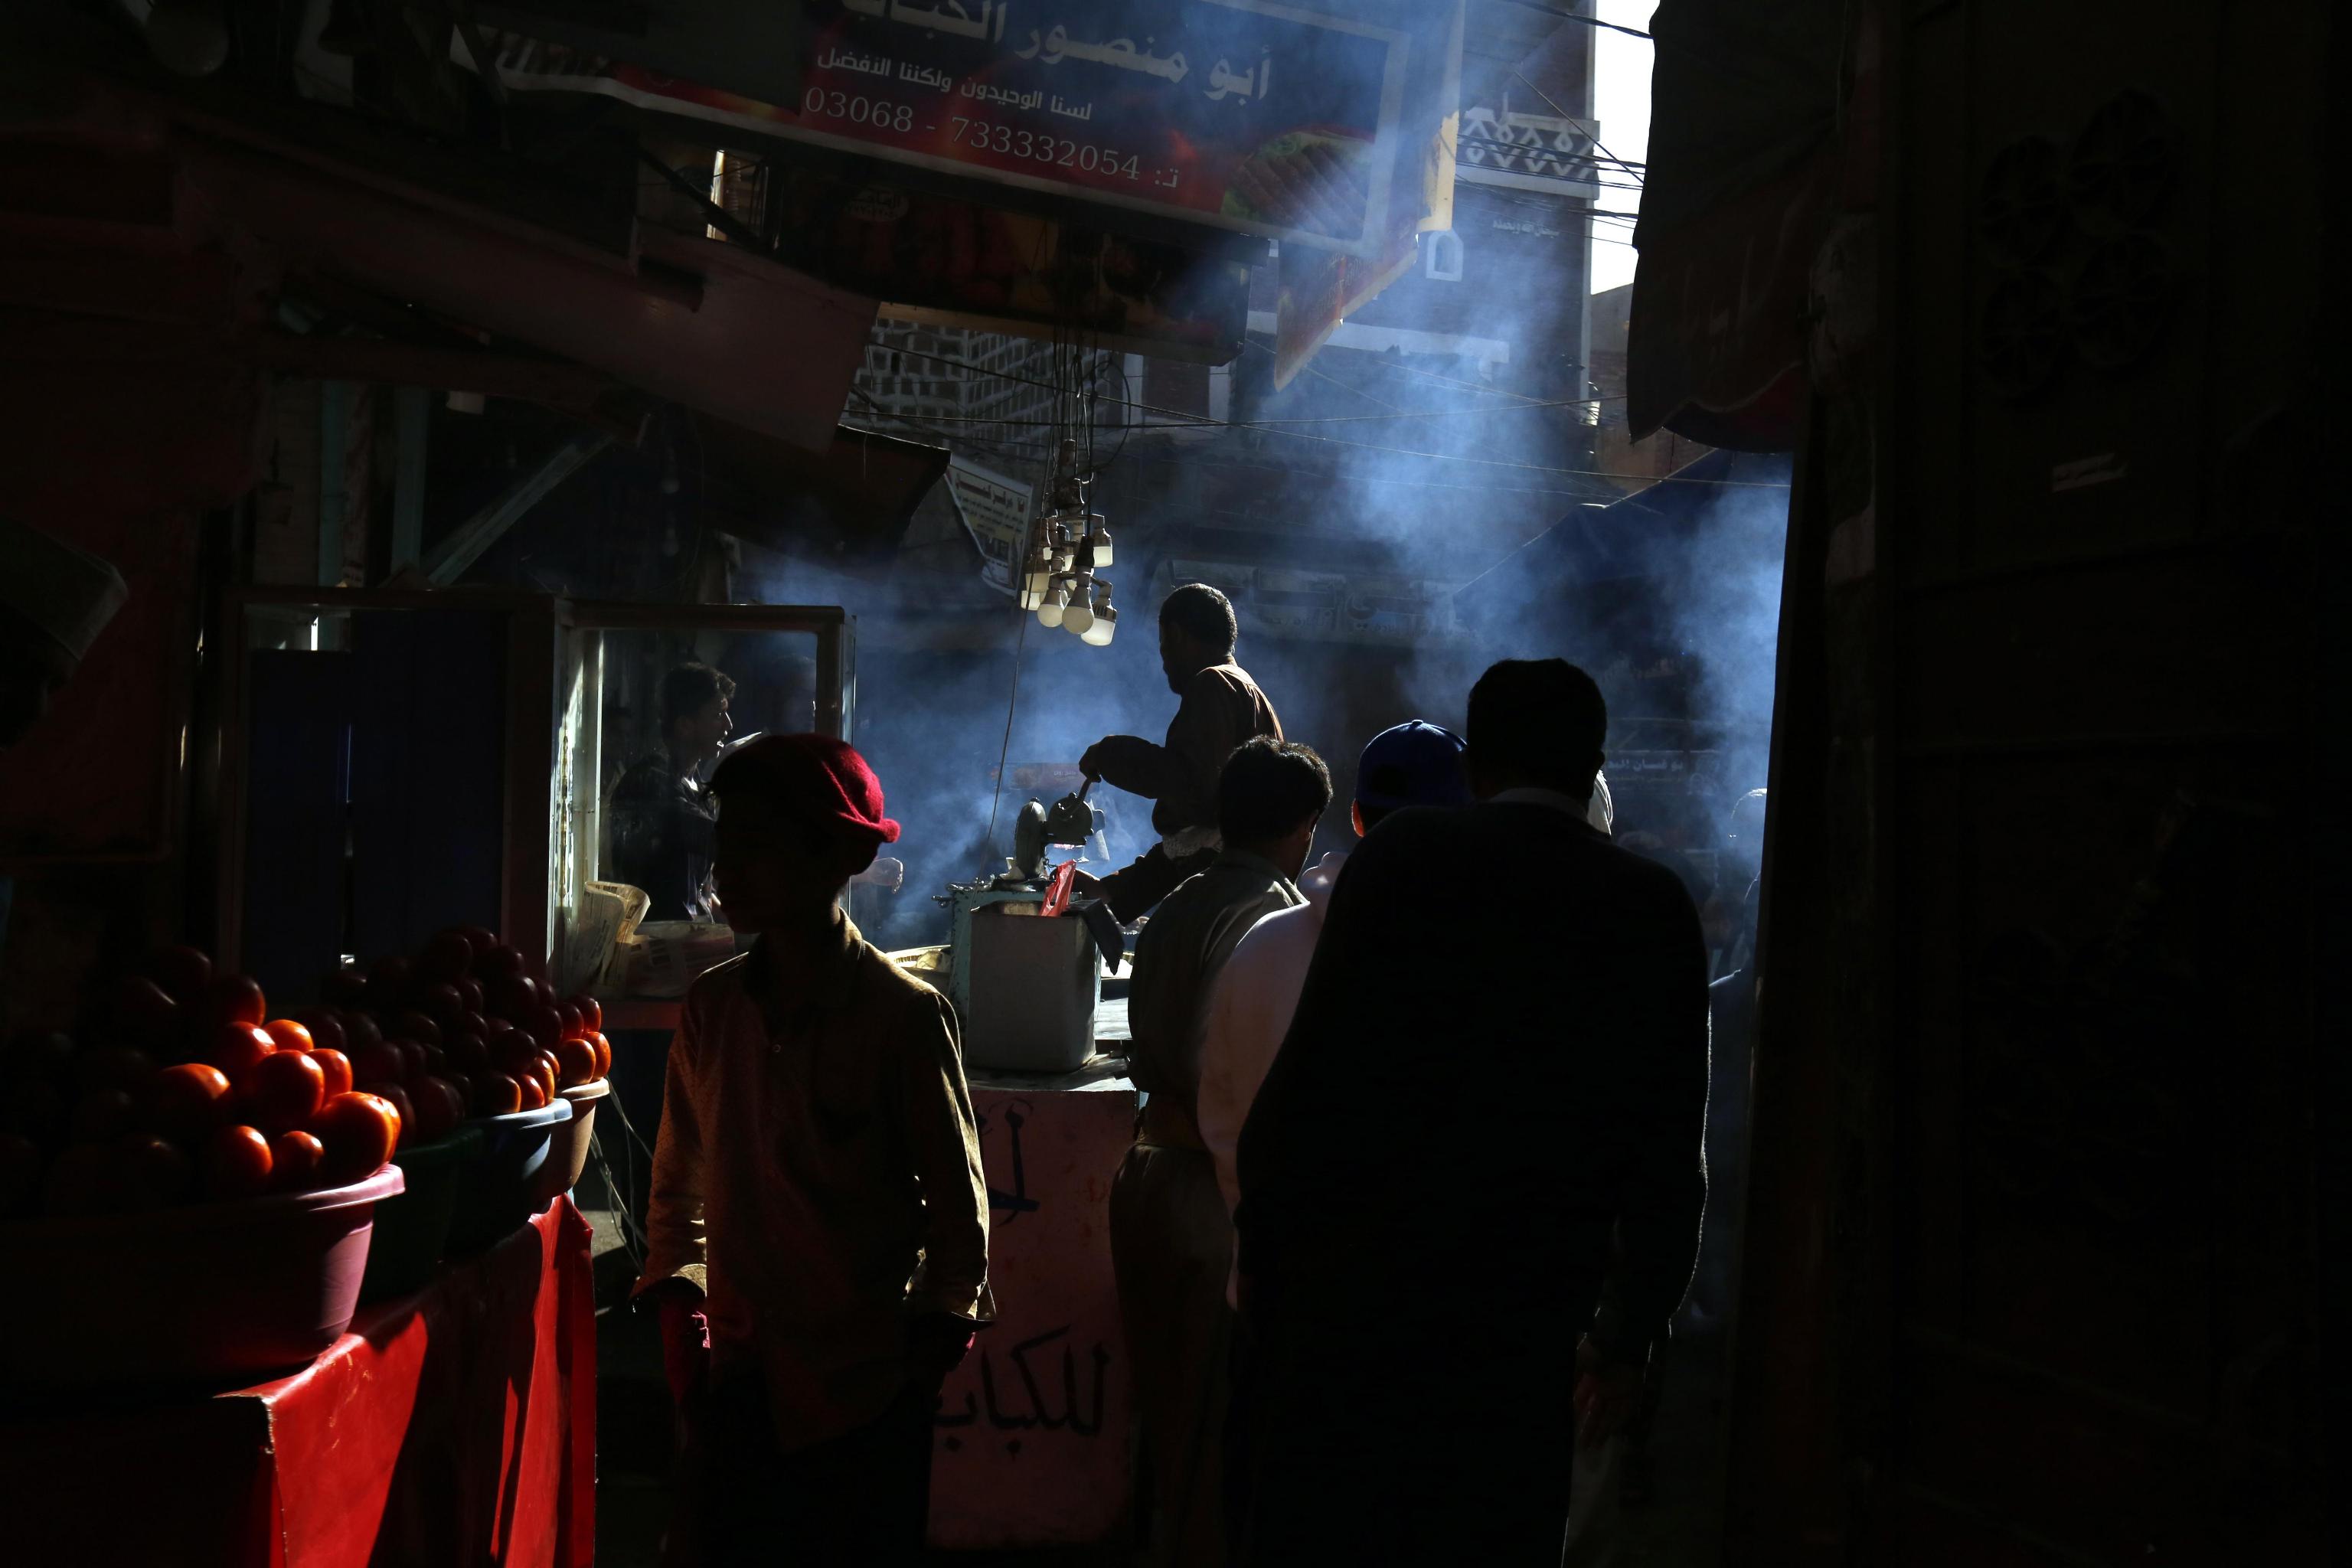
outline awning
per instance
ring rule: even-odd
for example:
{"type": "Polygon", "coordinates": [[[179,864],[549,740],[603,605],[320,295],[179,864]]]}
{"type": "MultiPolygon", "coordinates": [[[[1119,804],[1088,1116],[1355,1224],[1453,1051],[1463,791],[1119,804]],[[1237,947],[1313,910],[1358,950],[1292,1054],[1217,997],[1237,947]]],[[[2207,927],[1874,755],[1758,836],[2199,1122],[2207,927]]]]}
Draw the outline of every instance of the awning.
{"type": "Polygon", "coordinates": [[[1846,8],[1839,0],[1663,0],[1650,24],[1656,44],[1652,123],[1629,331],[1627,418],[1635,439],[1664,427],[1710,445],[1756,451],[1792,449],[1801,396],[1807,284],[1828,205],[1848,166],[1840,110],[1849,58],[1846,8]]]}

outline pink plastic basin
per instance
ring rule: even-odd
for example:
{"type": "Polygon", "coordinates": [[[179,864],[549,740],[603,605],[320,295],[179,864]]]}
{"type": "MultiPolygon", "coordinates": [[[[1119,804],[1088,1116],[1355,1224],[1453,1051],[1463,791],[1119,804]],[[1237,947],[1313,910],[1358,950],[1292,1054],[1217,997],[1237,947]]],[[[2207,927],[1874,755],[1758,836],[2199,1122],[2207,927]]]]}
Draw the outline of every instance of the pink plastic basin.
{"type": "Polygon", "coordinates": [[[404,1190],[404,1175],[394,1164],[359,1183],[331,1189],[128,1214],[47,1218],[0,1224],[0,1255],[8,1258],[13,1284],[0,1294],[0,1381],[30,1387],[257,1379],[306,1363],[344,1333],[353,1315],[370,1244],[374,1205],[404,1190]]]}
{"type": "Polygon", "coordinates": [[[561,1090],[559,1098],[570,1102],[574,1110],[571,1120],[557,1124],[551,1131],[548,1154],[539,1172],[533,1193],[534,1209],[543,1207],[557,1195],[573,1189],[584,1169],[590,1152],[590,1139],[598,1103],[611,1092],[609,1079],[599,1079],[561,1090]]]}

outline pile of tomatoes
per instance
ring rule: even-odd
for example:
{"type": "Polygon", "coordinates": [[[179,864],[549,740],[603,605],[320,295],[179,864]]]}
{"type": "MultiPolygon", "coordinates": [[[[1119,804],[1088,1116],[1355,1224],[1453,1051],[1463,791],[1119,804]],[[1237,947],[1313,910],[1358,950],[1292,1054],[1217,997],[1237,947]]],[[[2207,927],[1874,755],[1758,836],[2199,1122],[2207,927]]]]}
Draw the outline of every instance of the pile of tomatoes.
{"type": "Polygon", "coordinates": [[[467,1116],[498,1115],[544,1107],[563,1090],[603,1079],[610,1069],[611,1046],[601,1032],[602,1006],[590,996],[559,999],[550,984],[532,975],[525,954],[479,928],[453,928],[436,936],[413,956],[387,956],[364,972],[352,967],[331,973],[320,989],[326,1004],[294,1014],[314,1035],[339,1036],[352,1061],[358,1089],[414,1108],[423,1142],[439,1138],[467,1116]]]}
{"type": "Polygon", "coordinates": [[[268,1020],[263,989],[248,976],[214,974],[210,959],[192,948],[162,949],[100,997],[77,1036],[30,1030],[11,1039],[0,1067],[0,1217],[114,1212],[345,1184],[371,1176],[390,1160],[404,1132],[395,1105],[355,1087],[351,1060],[336,1051],[316,1051],[308,1031],[289,1019],[268,1020]]]}
{"type": "Polygon", "coordinates": [[[612,1058],[593,998],[558,999],[520,951],[469,927],[438,934],[418,953],[329,975],[321,1004],[271,1019],[262,987],[247,975],[215,974],[208,955],[186,946],[162,949],[97,998],[77,1034],[20,1033],[0,1052],[0,1217],[117,1212],[346,1184],[373,1175],[402,1149],[444,1139],[465,1119],[543,1107],[563,1090],[604,1078],[612,1058]]]}

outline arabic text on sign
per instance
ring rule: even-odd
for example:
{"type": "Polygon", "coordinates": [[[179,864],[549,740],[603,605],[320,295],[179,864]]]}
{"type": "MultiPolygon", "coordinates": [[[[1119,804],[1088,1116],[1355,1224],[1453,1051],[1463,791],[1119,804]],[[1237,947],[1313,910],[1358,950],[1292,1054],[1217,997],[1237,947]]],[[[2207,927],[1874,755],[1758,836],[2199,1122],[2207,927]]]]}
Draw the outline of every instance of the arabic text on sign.
{"type": "Polygon", "coordinates": [[[804,91],[802,105],[803,112],[901,132],[914,131],[914,110],[910,106],[812,87],[804,91]]]}

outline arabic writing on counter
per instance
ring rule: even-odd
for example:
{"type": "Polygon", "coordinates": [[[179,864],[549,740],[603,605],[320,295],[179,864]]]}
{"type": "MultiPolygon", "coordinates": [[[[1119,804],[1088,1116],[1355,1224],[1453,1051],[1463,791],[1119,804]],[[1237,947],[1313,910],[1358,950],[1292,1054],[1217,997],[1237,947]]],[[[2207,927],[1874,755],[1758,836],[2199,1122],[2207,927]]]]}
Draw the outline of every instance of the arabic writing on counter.
{"type": "MultiPolygon", "coordinates": [[[[1027,47],[1014,51],[1014,58],[1053,66],[1073,58],[1146,74],[1177,84],[1192,73],[1181,49],[1162,58],[1151,52],[1152,37],[1139,50],[1132,38],[1119,37],[1098,43],[1072,38],[1058,22],[1049,31],[1031,30],[1027,47]]],[[[1002,41],[1010,5],[982,0],[976,16],[957,0],[942,0],[936,5],[908,5],[900,0],[843,0],[846,10],[903,25],[988,41],[1002,41]]],[[[946,92],[956,87],[956,78],[930,67],[897,66],[887,56],[864,56],[837,48],[817,63],[822,68],[888,77],[894,76],[946,92]]],[[[1250,68],[1235,74],[1228,59],[1220,58],[1209,70],[1204,96],[1213,100],[1265,99],[1270,91],[1274,63],[1268,48],[1250,68]]],[[[1054,110],[1079,120],[1091,117],[1091,105],[1054,110]]],[[[975,96],[970,84],[965,84],[966,94],[975,96]]]]}

